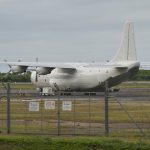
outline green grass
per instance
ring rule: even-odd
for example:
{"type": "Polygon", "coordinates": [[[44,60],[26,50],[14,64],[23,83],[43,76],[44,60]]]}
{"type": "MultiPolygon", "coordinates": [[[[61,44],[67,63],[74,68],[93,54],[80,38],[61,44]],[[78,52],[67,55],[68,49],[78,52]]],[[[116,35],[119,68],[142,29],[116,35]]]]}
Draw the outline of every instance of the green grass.
{"type": "MultiPolygon", "coordinates": [[[[32,83],[25,84],[27,83],[24,84],[24,83],[17,84],[19,83],[11,83],[10,85],[11,89],[16,90],[21,90],[19,89],[24,90],[36,90],[35,84],[34,86],[32,83]]],[[[4,85],[3,87],[2,83],[0,83],[0,90],[4,89],[4,85]]]]}
{"type": "Polygon", "coordinates": [[[54,138],[38,136],[39,137],[31,136],[32,137],[26,136],[0,136],[0,150],[149,150],[150,146],[150,144],[139,140],[140,141],[133,141],[131,142],[115,138],[110,138],[100,137],[102,138],[96,137],[68,137],[54,138]]]}
{"type": "Polygon", "coordinates": [[[135,81],[130,81],[132,82],[124,82],[114,87],[124,89],[137,88],[150,88],[150,83],[148,80],[146,84],[146,80],[144,84],[144,82],[137,81],[139,82],[135,81]]]}
{"type": "MultiPolygon", "coordinates": [[[[79,101],[79,99],[76,103],[72,102],[72,111],[62,111],[62,105],[60,106],[61,120],[73,121],[88,122],[90,116],[91,121],[94,123],[98,122],[102,122],[104,119],[104,103],[101,101],[92,101],[90,107],[90,114],[89,111],[89,104],[84,101],[79,101]]],[[[29,112],[28,108],[29,106],[29,102],[17,101],[11,101],[11,119],[18,120],[18,119],[22,119],[35,120],[33,119],[41,120],[41,116],[43,121],[49,119],[57,119],[57,100],[56,103],[56,109],[54,110],[45,110],[44,107],[44,101],[40,101],[40,111],[38,112],[29,112]]],[[[127,101],[129,102],[122,102],[123,104],[134,118],[134,119],[139,120],[141,117],[142,121],[142,122],[149,123],[150,121],[150,116],[149,118],[150,110],[150,103],[147,101],[143,101],[139,103],[135,101],[130,101],[132,102],[127,101]]],[[[129,119],[126,113],[122,110],[118,104],[119,103],[111,102],[111,100],[109,104],[110,120],[117,123],[122,122],[129,122],[129,119]]],[[[6,102],[4,101],[0,103],[2,107],[0,111],[0,119],[5,119],[6,117],[6,102]]]]}
{"type": "MultiPolygon", "coordinates": [[[[57,134],[57,101],[56,104],[56,110],[44,110],[44,101],[40,101],[40,112],[29,112],[28,108],[29,106],[29,102],[17,101],[11,101],[11,129],[12,133],[43,133],[43,134],[47,133],[51,134],[53,133],[57,134]]],[[[101,101],[92,101],[90,109],[91,113],[89,113],[89,104],[84,101],[77,101],[72,103],[72,111],[62,111],[62,104],[60,107],[60,120],[65,122],[61,124],[61,133],[68,134],[74,133],[74,121],[76,122],[75,125],[76,134],[88,133],[89,127],[89,122],[91,122],[91,130],[97,130],[90,133],[101,134],[102,129],[104,132],[104,103],[101,101]]],[[[122,110],[118,104],[112,101],[109,104],[109,121],[113,130],[110,134],[115,134],[119,136],[124,136],[125,133],[129,133],[137,138],[139,136],[139,132],[133,123],[129,118],[126,113],[122,110]],[[122,129],[116,129],[120,127],[122,129]]],[[[135,101],[128,101],[126,102],[122,102],[127,109],[130,113],[130,114],[138,124],[143,123],[140,125],[144,131],[148,137],[150,134],[150,128],[145,126],[149,126],[150,120],[150,103],[147,101],[143,101],[139,103],[135,101]]],[[[0,126],[0,130],[4,133],[6,132],[6,101],[1,101],[0,118],[1,122],[0,126]]]]}

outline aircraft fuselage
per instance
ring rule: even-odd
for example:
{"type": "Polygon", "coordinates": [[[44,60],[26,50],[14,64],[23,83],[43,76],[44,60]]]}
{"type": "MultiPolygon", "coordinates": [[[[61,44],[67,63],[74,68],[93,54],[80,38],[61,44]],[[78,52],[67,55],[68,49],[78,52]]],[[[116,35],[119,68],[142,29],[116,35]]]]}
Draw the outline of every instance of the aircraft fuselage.
{"type": "Polygon", "coordinates": [[[55,91],[59,90],[62,91],[74,91],[83,90],[94,89],[98,89],[103,86],[104,83],[107,79],[110,83],[110,87],[118,84],[124,81],[135,74],[137,71],[139,67],[139,63],[138,62],[134,62],[136,63],[129,64],[129,67],[125,69],[121,69],[113,67],[107,67],[103,68],[99,67],[80,67],[73,73],[69,73],[63,69],[55,68],[50,74],[44,75],[37,75],[37,78],[36,76],[36,72],[32,72],[31,79],[32,83],[41,88],[46,87],[50,87],[55,91]]]}

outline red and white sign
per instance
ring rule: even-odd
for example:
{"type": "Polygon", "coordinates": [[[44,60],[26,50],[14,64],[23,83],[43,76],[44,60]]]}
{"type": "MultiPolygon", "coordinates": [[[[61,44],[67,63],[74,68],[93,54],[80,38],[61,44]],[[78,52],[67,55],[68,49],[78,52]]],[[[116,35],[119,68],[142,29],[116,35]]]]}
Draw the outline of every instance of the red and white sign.
{"type": "Polygon", "coordinates": [[[49,110],[55,109],[55,101],[45,101],[44,105],[45,109],[51,109],[49,110]]]}

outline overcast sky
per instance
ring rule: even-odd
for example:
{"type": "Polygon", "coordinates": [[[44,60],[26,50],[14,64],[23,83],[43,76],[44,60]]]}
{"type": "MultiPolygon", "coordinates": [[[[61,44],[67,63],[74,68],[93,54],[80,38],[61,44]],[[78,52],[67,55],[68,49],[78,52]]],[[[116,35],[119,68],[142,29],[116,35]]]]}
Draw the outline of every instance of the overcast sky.
{"type": "Polygon", "coordinates": [[[104,61],[112,58],[118,49],[120,44],[123,25],[126,20],[130,20],[134,22],[135,28],[136,44],[139,60],[144,61],[150,61],[150,0],[0,0],[0,61],[7,59],[10,61],[15,61],[20,58],[23,61],[34,61],[37,56],[40,61],[59,62],[89,62],[94,60],[97,61],[104,61]]]}

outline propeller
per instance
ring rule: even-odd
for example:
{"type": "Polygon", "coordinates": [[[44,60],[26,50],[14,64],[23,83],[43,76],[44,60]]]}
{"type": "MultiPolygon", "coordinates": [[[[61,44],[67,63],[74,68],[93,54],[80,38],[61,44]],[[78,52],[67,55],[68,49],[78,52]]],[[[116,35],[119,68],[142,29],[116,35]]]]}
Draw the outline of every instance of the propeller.
{"type": "MultiPolygon", "coordinates": [[[[4,78],[7,78],[8,76],[12,71],[12,66],[8,64],[9,68],[10,68],[8,72],[5,74],[4,78]]],[[[6,63],[7,63],[7,60],[6,59],[2,60],[6,63]]]]}
{"type": "MultiPolygon", "coordinates": [[[[6,59],[4,59],[4,62],[8,65],[10,69],[9,70],[6,74],[5,76],[7,77],[10,73],[14,73],[14,69],[13,66],[12,66],[8,64],[6,59]]],[[[21,60],[19,58],[17,62],[21,62],[21,60]]],[[[19,74],[19,73],[18,72],[18,74],[19,74]]],[[[24,73],[23,72],[23,74],[24,74],[24,73]]]]}

